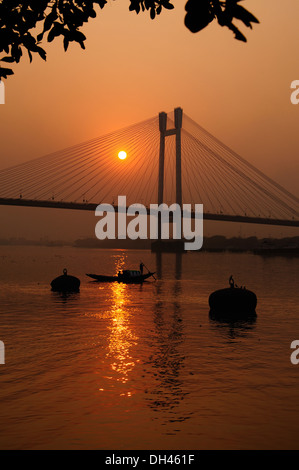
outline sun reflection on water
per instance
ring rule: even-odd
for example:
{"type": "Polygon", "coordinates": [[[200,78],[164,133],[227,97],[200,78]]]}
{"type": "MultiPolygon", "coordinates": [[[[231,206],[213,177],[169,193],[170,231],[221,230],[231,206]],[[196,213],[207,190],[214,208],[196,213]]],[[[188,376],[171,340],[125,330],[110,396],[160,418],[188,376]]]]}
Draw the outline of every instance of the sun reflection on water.
{"type": "MultiPolygon", "coordinates": [[[[110,333],[108,339],[108,352],[106,356],[111,362],[110,367],[117,375],[115,380],[124,384],[128,382],[130,373],[134,368],[137,361],[132,354],[132,347],[137,344],[138,338],[132,328],[131,320],[132,312],[132,304],[130,288],[127,284],[117,283],[110,283],[111,295],[111,305],[110,312],[111,324],[107,327],[110,333]]],[[[121,269],[123,264],[122,259],[120,259],[118,263],[117,270],[121,269]]]]}

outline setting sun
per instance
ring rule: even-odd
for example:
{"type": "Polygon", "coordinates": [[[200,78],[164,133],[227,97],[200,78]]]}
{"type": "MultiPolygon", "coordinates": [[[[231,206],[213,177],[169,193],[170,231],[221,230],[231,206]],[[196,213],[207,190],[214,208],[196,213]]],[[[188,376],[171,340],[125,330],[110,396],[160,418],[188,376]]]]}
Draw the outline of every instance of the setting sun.
{"type": "Polygon", "coordinates": [[[127,153],[124,151],[120,151],[118,154],[119,159],[123,160],[127,158],[127,153]]]}

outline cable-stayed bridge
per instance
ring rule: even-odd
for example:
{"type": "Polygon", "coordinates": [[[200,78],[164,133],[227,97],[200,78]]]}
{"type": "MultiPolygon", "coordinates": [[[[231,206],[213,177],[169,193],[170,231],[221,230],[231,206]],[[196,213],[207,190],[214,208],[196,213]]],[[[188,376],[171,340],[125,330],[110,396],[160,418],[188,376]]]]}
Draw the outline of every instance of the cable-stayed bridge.
{"type": "Polygon", "coordinates": [[[149,208],[150,204],[165,202],[168,206],[174,202],[181,204],[203,204],[204,219],[299,227],[299,199],[264,174],[217,139],[177,108],[172,114],[160,113],[158,116],[91,140],[0,171],[0,205],[7,205],[57,208],[95,211],[97,205],[103,203],[112,204],[117,211],[117,199],[119,195],[126,195],[127,205],[139,203],[149,208]],[[120,160],[117,155],[121,150],[127,153],[127,159],[120,160]]]}

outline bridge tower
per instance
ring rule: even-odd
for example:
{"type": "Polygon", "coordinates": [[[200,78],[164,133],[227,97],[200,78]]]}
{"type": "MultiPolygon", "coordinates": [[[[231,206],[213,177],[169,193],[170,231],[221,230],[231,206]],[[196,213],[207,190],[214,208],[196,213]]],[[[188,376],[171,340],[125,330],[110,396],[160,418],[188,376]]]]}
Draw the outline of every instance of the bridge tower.
{"type": "MultiPolygon", "coordinates": [[[[175,127],[172,129],[167,129],[167,114],[164,112],[159,113],[160,148],[159,155],[159,166],[158,189],[158,205],[163,204],[164,188],[164,173],[165,151],[165,139],[169,136],[175,135],[176,143],[176,202],[182,209],[182,179],[181,156],[181,135],[183,112],[182,108],[174,108],[174,119],[175,127]]],[[[161,218],[159,215],[158,226],[158,241],[152,243],[151,247],[152,251],[184,251],[183,246],[183,241],[179,240],[171,241],[161,240],[161,218]]]]}
{"type": "Polygon", "coordinates": [[[164,111],[159,114],[160,145],[159,162],[158,196],[158,203],[159,205],[163,203],[164,184],[164,172],[165,150],[165,138],[168,136],[175,135],[176,139],[176,203],[182,207],[182,187],[181,164],[181,134],[183,111],[181,108],[177,108],[174,110],[175,122],[175,128],[171,129],[167,129],[167,115],[164,111]]]}

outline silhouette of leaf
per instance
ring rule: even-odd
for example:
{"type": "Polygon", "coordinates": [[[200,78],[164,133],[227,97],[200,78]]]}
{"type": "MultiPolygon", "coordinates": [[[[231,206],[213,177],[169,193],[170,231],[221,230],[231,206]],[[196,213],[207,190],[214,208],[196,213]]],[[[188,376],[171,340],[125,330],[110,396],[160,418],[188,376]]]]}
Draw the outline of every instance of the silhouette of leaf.
{"type": "Polygon", "coordinates": [[[99,0],[94,3],[98,3],[101,9],[103,9],[107,2],[107,0],[99,0]]]}
{"type": "Polygon", "coordinates": [[[88,15],[92,18],[95,18],[97,16],[96,11],[92,8],[91,8],[88,13],[90,14],[88,15]]]}
{"type": "MultiPolygon", "coordinates": [[[[48,32],[47,41],[51,42],[57,37],[63,36],[63,47],[66,52],[71,41],[77,42],[85,50],[85,36],[79,29],[91,18],[95,18],[97,14],[95,7],[97,4],[102,10],[107,3],[107,0],[41,0],[37,1],[31,0],[0,0],[0,53],[5,52],[6,56],[2,62],[18,63],[23,54],[22,50],[26,49],[31,63],[33,57],[33,53],[37,53],[42,59],[46,61],[46,51],[38,45],[44,38],[46,32],[48,32]],[[38,25],[42,27],[42,31],[38,35],[35,29],[38,25]]],[[[256,17],[239,4],[243,0],[187,0],[185,7],[186,12],[185,19],[185,26],[194,33],[203,29],[216,19],[219,25],[228,27],[234,34],[236,39],[246,43],[245,35],[232,23],[234,19],[241,21],[247,27],[252,28],[253,23],[259,23],[256,17]]],[[[172,10],[174,7],[170,0],[129,0],[129,11],[135,11],[137,15],[141,11],[148,11],[152,20],[164,10],[172,10]]],[[[7,76],[14,73],[11,69],[1,69],[2,76],[7,76]]]]}
{"type": "Polygon", "coordinates": [[[0,67],[0,78],[4,78],[6,79],[8,75],[12,75],[14,74],[13,70],[5,68],[0,67]]]}
{"type": "Polygon", "coordinates": [[[161,4],[164,8],[169,9],[169,10],[174,9],[174,5],[169,2],[169,0],[161,0],[161,4]]]}
{"type": "Polygon", "coordinates": [[[242,34],[236,26],[232,24],[231,24],[227,26],[229,27],[229,29],[233,31],[235,35],[235,39],[245,42],[247,42],[247,41],[246,37],[242,34]]]}
{"type": "Polygon", "coordinates": [[[37,46],[35,50],[40,56],[43,60],[46,60],[46,52],[42,48],[37,46]]]}
{"type": "Polygon", "coordinates": [[[254,23],[259,23],[259,22],[255,16],[251,14],[251,13],[241,6],[236,4],[233,8],[232,10],[233,16],[237,19],[241,20],[246,26],[252,28],[251,22],[254,23]]]}
{"type": "Polygon", "coordinates": [[[200,3],[196,0],[188,0],[185,7],[186,12],[185,21],[185,25],[190,31],[194,33],[198,32],[206,27],[215,17],[209,0],[202,0],[200,3]]]}
{"type": "Polygon", "coordinates": [[[58,17],[56,9],[56,8],[55,4],[52,8],[52,10],[49,14],[45,19],[43,33],[47,32],[51,27],[54,22],[58,17]]]}
{"type": "Polygon", "coordinates": [[[136,14],[139,14],[140,10],[140,4],[139,0],[130,0],[131,2],[129,8],[130,11],[136,11],[136,14]]]}
{"type": "Polygon", "coordinates": [[[220,26],[225,26],[235,33],[235,39],[246,42],[246,38],[236,26],[232,22],[234,18],[242,21],[248,27],[252,28],[251,23],[260,23],[248,10],[237,4],[243,0],[188,0],[184,10],[186,10],[185,23],[186,27],[192,32],[197,32],[203,29],[212,21],[216,18],[220,26]]]}
{"type": "Polygon", "coordinates": [[[11,63],[15,62],[15,59],[12,57],[7,56],[7,57],[2,58],[1,61],[11,63]]]}
{"type": "Polygon", "coordinates": [[[63,43],[64,41],[64,50],[67,51],[69,44],[69,40],[65,35],[64,39],[63,43]]]}
{"type": "Polygon", "coordinates": [[[162,7],[169,10],[173,9],[174,7],[170,2],[170,0],[130,0],[130,4],[129,9],[130,11],[134,11],[138,14],[142,8],[142,11],[149,10],[150,10],[150,16],[153,20],[157,14],[158,15],[161,13],[162,7]]]}
{"type": "Polygon", "coordinates": [[[11,55],[14,59],[14,61],[18,63],[22,55],[22,51],[21,47],[17,44],[13,44],[11,48],[11,55]]]}
{"type": "Polygon", "coordinates": [[[86,40],[86,36],[81,32],[76,30],[77,31],[71,32],[71,36],[75,41],[80,42],[84,42],[82,41],[86,40]]]}
{"type": "Polygon", "coordinates": [[[34,37],[29,33],[28,33],[22,37],[22,41],[24,46],[28,49],[34,51],[36,48],[36,41],[34,37]]]}
{"type": "Polygon", "coordinates": [[[75,41],[80,44],[81,48],[85,50],[85,46],[84,41],[86,40],[86,36],[81,32],[77,30],[71,31],[64,30],[65,33],[70,41],[75,41]]]}
{"type": "Polygon", "coordinates": [[[53,26],[48,35],[48,42],[52,42],[54,39],[56,37],[62,34],[63,28],[63,27],[60,23],[56,22],[54,22],[53,26]]]}

